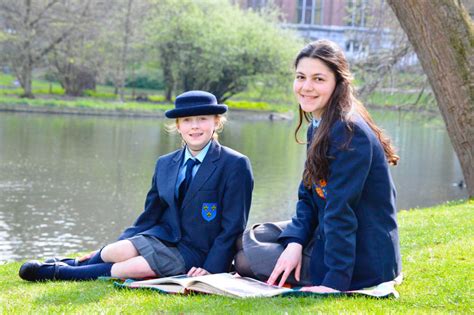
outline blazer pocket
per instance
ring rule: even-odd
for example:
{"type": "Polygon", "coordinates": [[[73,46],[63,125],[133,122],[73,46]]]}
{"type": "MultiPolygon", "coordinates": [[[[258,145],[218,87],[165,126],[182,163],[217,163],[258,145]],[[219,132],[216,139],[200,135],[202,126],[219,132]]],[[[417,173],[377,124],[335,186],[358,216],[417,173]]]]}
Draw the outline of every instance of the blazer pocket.
{"type": "Polygon", "coordinates": [[[199,207],[198,211],[198,215],[204,222],[215,223],[220,222],[221,213],[222,209],[220,204],[217,191],[213,190],[214,191],[199,191],[197,195],[197,199],[199,207]]]}

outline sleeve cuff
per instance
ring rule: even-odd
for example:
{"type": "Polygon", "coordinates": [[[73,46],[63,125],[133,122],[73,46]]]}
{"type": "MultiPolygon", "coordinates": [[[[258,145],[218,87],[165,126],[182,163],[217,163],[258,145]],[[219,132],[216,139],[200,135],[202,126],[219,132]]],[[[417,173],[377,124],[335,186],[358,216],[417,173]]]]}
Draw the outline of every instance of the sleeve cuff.
{"type": "Polygon", "coordinates": [[[304,246],[304,242],[300,239],[295,237],[284,237],[279,240],[279,242],[282,246],[286,248],[288,244],[293,243],[297,243],[303,246],[304,246]]]}

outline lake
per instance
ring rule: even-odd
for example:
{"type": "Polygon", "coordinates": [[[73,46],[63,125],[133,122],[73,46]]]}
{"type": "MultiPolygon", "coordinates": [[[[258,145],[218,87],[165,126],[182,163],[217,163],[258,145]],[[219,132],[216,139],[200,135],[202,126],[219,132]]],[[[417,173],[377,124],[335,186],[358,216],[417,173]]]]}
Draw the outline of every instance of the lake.
{"type": "MultiPolygon", "coordinates": [[[[48,115],[0,112],[0,261],[46,257],[95,249],[115,240],[123,229],[131,224],[142,210],[145,196],[149,188],[156,158],[180,147],[181,141],[177,135],[171,135],[164,131],[165,119],[138,119],[103,117],[48,115]]],[[[405,209],[429,206],[448,201],[467,197],[467,191],[455,186],[462,178],[462,173],[443,123],[439,118],[429,118],[414,114],[383,111],[373,111],[374,118],[391,136],[401,158],[399,166],[391,167],[398,193],[398,209],[405,209]]],[[[249,224],[265,221],[275,221],[289,219],[293,213],[305,155],[305,146],[296,144],[292,136],[296,121],[273,121],[245,119],[244,115],[234,116],[231,112],[229,121],[220,137],[220,142],[247,155],[252,163],[255,180],[255,186],[249,224]]]]}

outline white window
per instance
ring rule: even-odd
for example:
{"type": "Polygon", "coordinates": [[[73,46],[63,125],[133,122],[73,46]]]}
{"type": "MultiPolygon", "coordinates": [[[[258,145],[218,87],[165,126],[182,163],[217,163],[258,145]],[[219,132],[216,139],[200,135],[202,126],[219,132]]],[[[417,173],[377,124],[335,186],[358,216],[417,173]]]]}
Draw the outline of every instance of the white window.
{"type": "Polygon", "coordinates": [[[298,0],[297,11],[297,23],[304,24],[310,24],[323,25],[323,0],[298,0]]]}

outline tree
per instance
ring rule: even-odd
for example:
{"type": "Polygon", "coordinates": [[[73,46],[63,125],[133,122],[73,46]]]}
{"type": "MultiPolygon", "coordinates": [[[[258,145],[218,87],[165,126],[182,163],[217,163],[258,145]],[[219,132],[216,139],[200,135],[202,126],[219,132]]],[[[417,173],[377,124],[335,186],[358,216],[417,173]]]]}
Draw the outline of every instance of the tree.
{"type": "MultiPolygon", "coordinates": [[[[385,89],[412,97],[414,89],[425,93],[425,86],[426,78],[421,68],[416,62],[413,49],[407,37],[385,0],[358,0],[348,2],[346,23],[353,27],[357,27],[357,31],[347,32],[348,38],[347,44],[349,47],[347,56],[351,59],[352,69],[361,83],[357,91],[360,99],[369,102],[370,96],[385,89]],[[414,75],[403,75],[408,72],[414,75]]],[[[406,105],[401,98],[398,105],[406,105]]]]}
{"type": "Polygon", "coordinates": [[[55,46],[48,55],[47,62],[50,69],[56,78],[64,89],[66,95],[71,96],[82,96],[85,89],[95,90],[97,79],[103,65],[105,57],[103,51],[105,50],[101,36],[104,31],[104,22],[108,17],[109,5],[101,4],[97,4],[86,13],[81,24],[76,26],[75,31],[55,46]]]}
{"type": "Polygon", "coordinates": [[[277,74],[288,77],[291,67],[289,63],[301,45],[289,31],[285,31],[277,26],[277,20],[273,12],[256,13],[252,11],[245,11],[225,0],[160,0],[154,18],[147,27],[157,47],[166,86],[166,95],[169,99],[174,90],[180,91],[197,89],[210,91],[222,102],[235,94],[244,90],[252,77],[259,75],[273,75],[277,74]]]}
{"type": "Polygon", "coordinates": [[[470,198],[474,196],[474,40],[474,25],[462,3],[458,0],[408,0],[404,1],[388,0],[390,5],[411,42],[431,85],[444,120],[454,149],[459,159],[470,198]]]}
{"type": "Polygon", "coordinates": [[[142,63],[145,57],[143,46],[150,46],[147,40],[144,36],[143,27],[143,23],[147,20],[147,16],[150,12],[150,2],[147,0],[119,0],[108,3],[108,8],[107,17],[103,24],[102,44],[106,47],[103,54],[105,56],[105,75],[114,82],[115,92],[119,97],[120,101],[124,102],[124,90],[127,77],[130,77],[128,69],[142,63]]]}
{"type": "Polygon", "coordinates": [[[57,45],[73,33],[77,24],[81,21],[88,9],[90,1],[73,3],[73,1],[46,0],[38,1],[26,0],[22,1],[12,0],[3,0],[0,4],[0,16],[1,28],[7,31],[8,36],[2,43],[1,49],[2,53],[15,74],[20,84],[24,91],[24,97],[33,97],[32,88],[32,75],[33,69],[41,63],[46,55],[57,45]]]}

